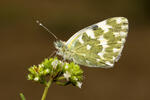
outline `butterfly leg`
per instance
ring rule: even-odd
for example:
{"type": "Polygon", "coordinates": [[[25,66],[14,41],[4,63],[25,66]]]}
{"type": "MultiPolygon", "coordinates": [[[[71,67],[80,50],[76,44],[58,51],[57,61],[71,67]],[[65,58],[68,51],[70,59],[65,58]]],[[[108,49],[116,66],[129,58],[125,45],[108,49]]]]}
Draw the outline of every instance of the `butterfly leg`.
{"type": "Polygon", "coordinates": [[[53,51],[51,54],[48,58],[51,58],[54,55],[55,58],[57,54],[56,54],[56,51],[53,51]],[[55,54],[55,55],[54,54],[55,54]]]}

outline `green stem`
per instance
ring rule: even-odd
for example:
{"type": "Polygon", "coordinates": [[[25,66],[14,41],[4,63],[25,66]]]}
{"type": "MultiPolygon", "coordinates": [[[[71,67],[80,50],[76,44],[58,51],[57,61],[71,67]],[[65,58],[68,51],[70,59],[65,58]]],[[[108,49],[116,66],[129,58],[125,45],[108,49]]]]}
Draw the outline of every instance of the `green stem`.
{"type": "Polygon", "coordinates": [[[58,85],[65,86],[71,83],[69,82],[61,82],[57,81],[56,84],[58,85]]]}
{"type": "Polygon", "coordinates": [[[48,92],[48,90],[53,80],[54,79],[50,77],[50,79],[46,84],[46,86],[44,90],[43,95],[41,99],[41,100],[45,100],[48,92]]]}
{"type": "Polygon", "coordinates": [[[59,76],[56,80],[58,81],[59,80],[67,79],[66,78],[62,76],[60,78],[59,76]]]}
{"type": "Polygon", "coordinates": [[[24,93],[20,93],[21,100],[26,100],[23,94],[24,93]]]}

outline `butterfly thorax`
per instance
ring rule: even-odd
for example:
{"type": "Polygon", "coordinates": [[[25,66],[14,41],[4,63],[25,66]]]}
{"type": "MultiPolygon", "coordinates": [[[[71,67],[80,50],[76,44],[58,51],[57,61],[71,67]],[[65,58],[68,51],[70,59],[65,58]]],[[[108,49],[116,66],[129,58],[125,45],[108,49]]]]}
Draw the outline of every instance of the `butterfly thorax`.
{"type": "Polygon", "coordinates": [[[66,60],[67,59],[68,60],[72,60],[71,57],[71,52],[66,45],[67,44],[63,41],[59,40],[59,41],[54,42],[54,44],[57,50],[58,50],[57,53],[57,54],[61,56],[66,60]]]}

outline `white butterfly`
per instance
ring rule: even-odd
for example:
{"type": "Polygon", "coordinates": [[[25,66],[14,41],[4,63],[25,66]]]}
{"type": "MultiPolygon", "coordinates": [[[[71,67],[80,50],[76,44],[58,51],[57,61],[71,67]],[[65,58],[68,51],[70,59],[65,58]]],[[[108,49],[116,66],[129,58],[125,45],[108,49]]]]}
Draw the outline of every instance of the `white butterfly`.
{"type": "Polygon", "coordinates": [[[108,68],[113,67],[114,63],[118,61],[121,55],[121,53],[125,43],[128,31],[128,21],[126,18],[122,17],[112,17],[114,18],[110,18],[101,22],[99,22],[83,29],[79,31],[70,38],[67,42],[61,41],[61,40],[54,43],[57,50],[57,54],[61,56],[65,59],[75,62],[75,63],[89,67],[97,67],[108,68]]]}

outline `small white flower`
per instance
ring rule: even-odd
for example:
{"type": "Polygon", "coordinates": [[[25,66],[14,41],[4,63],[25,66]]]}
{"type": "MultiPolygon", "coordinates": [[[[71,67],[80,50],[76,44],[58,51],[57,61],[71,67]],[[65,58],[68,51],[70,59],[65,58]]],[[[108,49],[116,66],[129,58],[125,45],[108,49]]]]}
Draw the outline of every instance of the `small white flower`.
{"type": "Polygon", "coordinates": [[[75,76],[75,80],[77,81],[78,80],[75,76]]]}
{"type": "Polygon", "coordinates": [[[41,64],[42,67],[44,67],[44,64],[41,64]]]}
{"type": "Polygon", "coordinates": [[[62,61],[59,61],[59,63],[62,63],[62,61]]]}
{"type": "Polygon", "coordinates": [[[43,64],[39,64],[39,68],[41,68],[45,66],[43,64]]]}
{"type": "Polygon", "coordinates": [[[58,60],[54,60],[52,63],[52,65],[54,68],[55,70],[58,64],[58,60]]]}
{"type": "Polygon", "coordinates": [[[80,88],[81,88],[82,84],[82,82],[77,82],[77,85],[76,86],[80,88]]]}
{"type": "Polygon", "coordinates": [[[67,70],[66,73],[63,74],[64,76],[67,80],[68,81],[71,76],[71,75],[67,70]]]}
{"type": "Polygon", "coordinates": [[[39,80],[39,77],[35,77],[34,80],[37,81],[39,80]]]}
{"type": "Polygon", "coordinates": [[[30,80],[32,79],[32,78],[30,74],[28,76],[29,81],[30,80]]]}
{"type": "Polygon", "coordinates": [[[48,73],[50,72],[50,69],[48,69],[44,70],[48,73]]]}
{"type": "Polygon", "coordinates": [[[65,69],[68,69],[68,64],[66,64],[65,69]]]}

